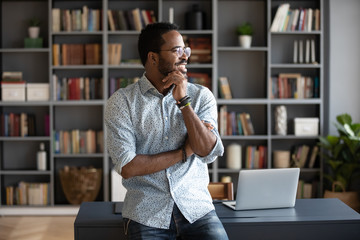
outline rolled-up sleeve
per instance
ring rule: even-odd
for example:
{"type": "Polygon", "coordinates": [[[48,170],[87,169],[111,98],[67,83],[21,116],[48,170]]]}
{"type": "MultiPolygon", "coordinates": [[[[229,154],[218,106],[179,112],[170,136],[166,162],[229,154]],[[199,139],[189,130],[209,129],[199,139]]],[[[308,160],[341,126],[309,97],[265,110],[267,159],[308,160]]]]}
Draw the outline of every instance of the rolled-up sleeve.
{"type": "Polygon", "coordinates": [[[215,98],[208,88],[202,88],[202,94],[197,97],[194,105],[194,109],[200,119],[211,124],[214,128],[212,132],[216,137],[216,143],[212,150],[208,155],[203,157],[196,155],[198,158],[207,163],[211,163],[216,160],[217,156],[222,156],[224,152],[224,147],[220,136],[218,130],[218,123],[217,121],[218,117],[217,104],[215,98]]]}
{"type": "Polygon", "coordinates": [[[121,175],[121,168],[131,161],[136,155],[136,139],[134,134],[129,112],[125,98],[118,94],[112,96],[107,102],[105,108],[105,124],[107,133],[107,137],[106,142],[108,151],[114,165],[114,169],[121,175]]]}

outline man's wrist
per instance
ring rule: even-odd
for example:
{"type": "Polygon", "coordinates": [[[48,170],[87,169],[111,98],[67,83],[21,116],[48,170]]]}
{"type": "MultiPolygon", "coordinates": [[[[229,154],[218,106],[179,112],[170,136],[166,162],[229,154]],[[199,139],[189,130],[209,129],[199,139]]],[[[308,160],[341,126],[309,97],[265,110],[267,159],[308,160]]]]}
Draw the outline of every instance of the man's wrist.
{"type": "Polygon", "coordinates": [[[191,97],[187,95],[186,96],[180,99],[177,103],[177,105],[179,108],[181,110],[186,107],[190,105],[191,103],[191,97]]]}

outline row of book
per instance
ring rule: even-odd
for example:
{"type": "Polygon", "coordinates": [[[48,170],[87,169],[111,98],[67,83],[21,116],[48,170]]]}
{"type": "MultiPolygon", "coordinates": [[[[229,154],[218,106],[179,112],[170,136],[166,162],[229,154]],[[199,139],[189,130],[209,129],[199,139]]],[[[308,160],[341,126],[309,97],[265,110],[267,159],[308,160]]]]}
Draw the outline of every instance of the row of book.
{"type": "Polygon", "coordinates": [[[306,8],[290,9],[290,3],[282,3],[278,8],[275,14],[270,30],[273,32],[297,31],[316,31],[320,30],[320,10],[318,9],[306,8]]]}
{"type": "Polygon", "coordinates": [[[319,181],[314,181],[310,183],[300,179],[298,183],[296,198],[300,199],[317,198],[319,194],[318,195],[318,191],[320,190],[320,185],[319,181]]]}
{"type": "Polygon", "coordinates": [[[293,58],[293,63],[299,63],[301,64],[303,63],[310,64],[308,63],[317,64],[315,50],[315,40],[313,39],[307,39],[305,40],[296,40],[294,41],[293,58]],[[304,45],[304,41],[305,43],[305,48],[304,45]]]}
{"type": "Polygon", "coordinates": [[[53,53],[53,66],[68,65],[92,65],[101,64],[102,60],[102,48],[101,44],[97,43],[75,44],[56,44],[58,43],[52,45],[53,53]]]}
{"type": "Polygon", "coordinates": [[[243,113],[238,113],[234,111],[228,111],[226,105],[224,105],[220,107],[218,117],[219,115],[219,132],[221,136],[242,135],[248,136],[249,135],[254,135],[255,133],[254,127],[249,113],[241,112],[243,113]]]}
{"type": "Polygon", "coordinates": [[[107,13],[109,25],[109,30],[113,31],[124,30],[134,30],[139,31],[145,27],[148,24],[156,22],[156,19],[155,14],[153,10],[148,10],[136,8],[135,9],[127,10],[108,10],[107,13]]]}
{"type": "Polygon", "coordinates": [[[61,78],[54,74],[53,75],[53,81],[54,91],[53,98],[55,101],[64,100],[88,100],[103,99],[103,78],[85,77],[63,77],[61,78]]]}
{"type": "Polygon", "coordinates": [[[1,116],[1,131],[0,135],[2,136],[11,137],[19,137],[34,136],[36,135],[35,128],[36,128],[35,115],[26,113],[2,113],[1,116]]]}
{"type": "Polygon", "coordinates": [[[269,83],[271,91],[271,98],[291,98],[300,99],[315,98],[319,98],[319,78],[317,77],[302,76],[301,74],[297,73],[281,73],[277,76],[271,77],[269,83]]]}
{"type": "Polygon", "coordinates": [[[299,145],[295,146],[292,152],[291,156],[292,166],[302,168],[313,168],[317,166],[317,162],[319,151],[319,147],[315,145],[316,146],[312,146],[304,144],[303,145],[299,145]]]}
{"type": "Polygon", "coordinates": [[[95,9],[89,8],[85,5],[80,9],[68,9],[52,8],[52,31],[56,33],[56,32],[67,31],[65,32],[78,31],[97,31],[101,30],[102,22],[102,9],[95,9]]]}
{"type": "MultiPolygon", "coordinates": [[[[137,82],[140,78],[138,77],[110,77],[110,83],[109,92],[111,96],[116,90],[120,88],[124,88],[133,83],[137,82]]],[[[211,90],[211,80],[209,74],[205,73],[200,73],[188,72],[187,74],[188,78],[188,82],[192,83],[199,84],[208,88],[211,90]]]]}
{"type": "Polygon", "coordinates": [[[85,130],[74,129],[72,130],[64,130],[54,131],[54,152],[57,154],[67,154],[96,153],[100,153],[104,152],[103,137],[103,131],[96,131],[91,129],[85,130]]]}
{"type": "Polygon", "coordinates": [[[110,95],[111,95],[120,88],[124,88],[131,84],[132,84],[136,82],[141,78],[137,77],[110,77],[110,84],[109,91],[110,95]]]}
{"type": "Polygon", "coordinates": [[[267,168],[267,147],[263,145],[256,146],[250,145],[248,146],[246,146],[245,157],[245,168],[250,169],[258,169],[267,168]]]}
{"type": "Polygon", "coordinates": [[[50,194],[49,183],[37,183],[25,182],[21,181],[15,186],[6,186],[6,205],[37,205],[41,206],[50,204],[50,194]]]}

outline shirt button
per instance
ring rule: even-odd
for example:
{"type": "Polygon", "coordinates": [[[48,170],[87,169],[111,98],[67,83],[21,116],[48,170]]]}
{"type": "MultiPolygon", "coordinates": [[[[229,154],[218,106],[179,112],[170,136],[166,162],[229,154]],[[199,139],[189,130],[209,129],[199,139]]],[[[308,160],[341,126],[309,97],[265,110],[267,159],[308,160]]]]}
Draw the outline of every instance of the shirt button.
{"type": "Polygon", "coordinates": [[[168,117],[165,117],[166,122],[168,119],[168,117]]]}
{"type": "Polygon", "coordinates": [[[168,138],[169,137],[165,136],[165,139],[168,140],[168,138]]]}
{"type": "Polygon", "coordinates": [[[168,176],[169,177],[172,175],[169,173],[168,176]]]}

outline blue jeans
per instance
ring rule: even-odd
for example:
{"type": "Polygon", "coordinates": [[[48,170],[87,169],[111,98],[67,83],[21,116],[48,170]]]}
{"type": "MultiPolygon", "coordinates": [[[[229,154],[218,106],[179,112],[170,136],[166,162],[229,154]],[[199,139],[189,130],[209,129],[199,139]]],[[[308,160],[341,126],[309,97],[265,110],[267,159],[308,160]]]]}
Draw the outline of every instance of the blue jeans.
{"type": "Polygon", "coordinates": [[[192,239],[197,240],[201,239],[212,240],[228,240],[228,236],[222,224],[214,210],[210,212],[203,217],[199,219],[194,223],[190,224],[181,213],[175,203],[171,220],[170,227],[169,229],[162,229],[150,227],[141,224],[126,218],[124,219],[125,231],[129,240],[135,240],[152,239],[157,240],[164,239],[183,239],[190,240],[192,239]]]}

